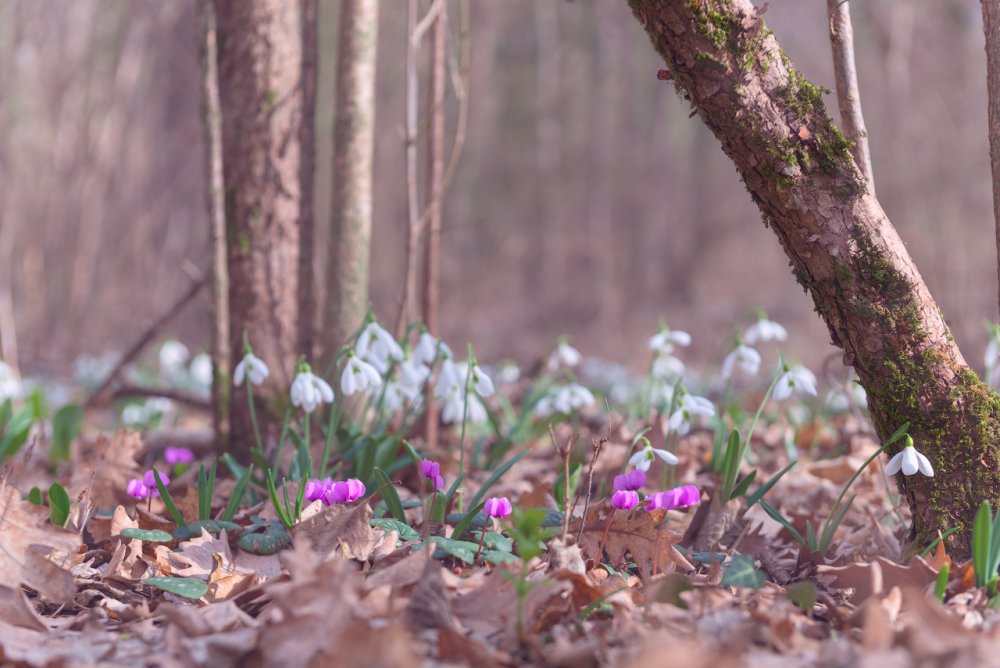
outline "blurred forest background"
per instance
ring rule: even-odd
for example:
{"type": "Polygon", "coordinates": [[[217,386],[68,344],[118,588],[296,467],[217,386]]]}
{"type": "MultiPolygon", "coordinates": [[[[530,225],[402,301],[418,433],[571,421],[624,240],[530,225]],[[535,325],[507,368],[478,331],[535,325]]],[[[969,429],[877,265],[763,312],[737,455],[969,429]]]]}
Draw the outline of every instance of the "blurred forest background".
{"type": "MultiPolygon", "coordinates": [[[[548,350],[557,336],[568,333],[581,351],[639,365],[648,358],[645,343],[661,316],[695,336],[690,358],[713,363],[724,353],[735,321],[759,305],[793,332],[788,350],[814,365],[833,352],[824,327],[790,274],[787,261],[743,189],[732,164],[668,82],[655,78],[661,62],[624,2],[608,0],[506,0],[471,2],[471,80],[468,137],[444,208],[441,335],[455,346],[473,341],[480,358],[530,361],[548,350]]],[[[123,350],[189,287],[192,269],[207,271],[209,250],[195,2],[153,0],[0,0],[0,336],[9,362],[15,339],[17,360],[25,373],[59,373],[79,354],[123,350]]],[[[987,337],[982,322],[997,317],[983,28],[979,4],[968,0],[868,0],[853,4],[855,47],[878,196],[905,241],[970,361],[976,368],[987,337]]],[[[405,5],[385,1],[379,21],[372,294],[376,312],[391,323],[401,293],[406,222],[403,148],[405,5]]],[[[834,86],[823,0],[771,0],[767,21],[794,63],[814,82],[834,86]]],[[[319,244],[325,245],[330,208],[337,1],[321,0],[316,208],[319,244]]],[[[208,290],[171,332],[195,349],[208,348],[208,290]]],[[[455,109],[449,104],[449,138],[455,109]]]]}

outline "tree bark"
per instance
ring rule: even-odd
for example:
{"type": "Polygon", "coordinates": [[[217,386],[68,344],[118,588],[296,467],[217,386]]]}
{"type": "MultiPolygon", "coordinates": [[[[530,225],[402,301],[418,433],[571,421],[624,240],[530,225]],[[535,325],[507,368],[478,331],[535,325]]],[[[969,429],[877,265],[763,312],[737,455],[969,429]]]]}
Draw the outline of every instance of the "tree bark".
{"type": "MultiPolygon", "coordinates": [[[[998,272],[998,286],[1000,286],[1000,0],[982,0],[982,6],[987,62],[988,106],[988,131],[990,144],[996,241],[998,254],[997,268],[998,272]]],[[[1000,291],[998,291],[998,312],[1000,312],[1000,291]]]]}
{"type": "Polygon", "coordinates": [[[339,30],[334,136],[333,213],[326,268],[326,295],[325,356],[331,358],[363,320],[368,307],[369,261],[372,222],[376,59],[377,53],[378,0],[342,0],[339,30]]]}
{"type": "Polygon", "coordinates": [[[206,191],[206,204],[209,221],[209,234],[212,251],[211,272],[212,303],[211,310],[211,353],[213,373],[212,389],[213,427],[216,445],[221,448],[229,443],[229,418],[231,389],[231,352],[229,336],[229,279],[227,257],[225,207],[225,187],[222,157],[221,118],[218,73],[216,12],[214,0],[200,0],[202,28],[201,54],[202,58],[202,102],[205,139],[206,191]]]}
{"type": "Polygon", "coordinates": [[[874,185],[867,131],[862,112],[853,45],[853,31],[848,0],[828,0],[829,29],[832,51],[838,104],[844,135],[853,143],[852,152],[856,163],[873,191],[874,185]]]}
{"type": "Polygon", "coordinates": [[[773,229],[791,262],[793,275],[809,294],[828,327],[833,343],[844,350],[844,362],[853,365],[868,395],[874,425],[883,439],[907,421],[918,449],[931,458],[936,477],[898,477],[912,512],[911,546],[923,547],[941,530],[960,527],[951,539],[953,556],[968,555],[970,531],[976,509],[982,500],[1000,501],[998,397],[968,368],[942,316],[901,240],[866,183],[851,154],[851,145],[828,117],[820,90],[793,68],[750,0],[630,0],[630,6],[668,67],[679,90],[715,135],[735,164],[766,224],[773,229]]]}
{"type": "Polygon", "coordinates": [[[445,58],[447,11],[446,6],[438,15],[433,24],[429,62],[430,70],[428,104],[429,131],[427,139],[427,176],[425,192],[428,221],[427,231],[424,237],[424,278],[421,288],[421,308],[422,320],[432,334],[440,337],[438,318],[440,271],[440,239],[442,212],[442,191],[444,173],[445,93],[445,58]]]}
{"type": "Polygon", "coordinates": [[[300,177],[301,185],[299,263],[298,273],[299,291],[299,352],[312,361],[315,352],[315,339],[317,332],[317,286],[314,266],[315,258],[315,222],[316,116],[318,64],[318,9],[317,0],[301,0],[302,4],[302,115],[300,131],[301,156],[300,161],[300,177]]]}
{"type": "MultiPolygon", "coordinates": [[[[299,238],[301,184],[300,167],[300,128],[302,115],[301,66],[301,5],[283,0],[223,0],[217,3],[222,143],[226,182],[226,218],[228,222],[228,262],[230,277],[230,342],[233,352],[232,365],[242,356],[242,342],[245,331],[256,353],[270,367],[270,378],[253,392],[258,401],[257,412],[264,433],[274,434],[285,405],[297,355],[299,238]]],[[[234,394],[231,411],[231,445],[237,453],[246,453],[254,441],[243,387],[234,394]]]]}

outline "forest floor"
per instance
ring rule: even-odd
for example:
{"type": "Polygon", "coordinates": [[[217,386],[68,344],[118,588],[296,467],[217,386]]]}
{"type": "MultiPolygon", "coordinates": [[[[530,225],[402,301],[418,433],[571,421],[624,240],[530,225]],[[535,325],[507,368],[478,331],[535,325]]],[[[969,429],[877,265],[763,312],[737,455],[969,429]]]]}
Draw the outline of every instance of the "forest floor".
{"type": "MultiPolygon", "coordinates": [[[[621,473],[641,425],[593,409],[574,427],[559,423],[550,436],[514,445],[504,460],[515,462],[493,482],[494,467],[470,471],[459,490],[469,499],[486,483],[491,496],[507,497],[516,509],[546,508],[540,527],[518,514],[497,520],[480,515],[456,538],[457,513],[443,522],[424,521],[425,489],[416,465],[399,468],[391,476],[404,521],[394,518],[382,485],[354,504],[305,503],[299,521],[285,534],[265,494],[249,494],[226,528],[189,526],[186,537],[160,498],[137,503],[125,487],[160,457],[137,432],[122,430],[78,446],[58,476],[70,493],[71,511],[61,527],[52,524],[51,510],[28,492],[52,484],[43,439],[35,439],[5,464],[0,489],[0,658],[4,665],[258,665],[413,666],[417,665],[686,666],[1000,665],[998,615],[966,564],[952,564],[942,544],[900,563],[908,519],[881,456],[862,471],[849,491],[855,496],[822,552],[799,544],[811,522],[818,536],[845,485],[880,445],[858,413],[815,418],[793,427],[783,415],[767,413],[754,434],[744,473],[758,469],[751,491],[790,464],[790,452],[799,460],[762,498],[787,524],[742,497],[723,505],[719,499],[720,475],[712,470],[713,433],[699,427],[673,444],[680,461],[670,472],[672,483],[697,485],[702,501],[681,510],[613,510],[608,497],[614,475],[621,473]],[[580,489],[570,520],[557,511],[565,461],[558,450],[573,441],[580,489]],[[267,526],[277,527],[275,544],[245,541],[267,526]],[[942,604],[933,592],[944,564],[950,569],[942,604]],[[487,543],[483,554],[474,555],[477,536],[487,543]],[[523,548],[544,541],[534,557],[523,548]]],[[[236,483],[221,467],[208,510],[199,507],[198,461],[170,482],[170,496],[183,518],[222,514],[236,483]]],[[[651,420],[646,435],[654,445],[666,441],[661,420],[651,420]]],[[[441,448],[442,474],[451,485],[458,466],[441,448]]],[[[653,487],[667,478],[658,462],[647,473],[653,487]]],[[[458,431],[447,434],[454,452],[458,431]]]]}

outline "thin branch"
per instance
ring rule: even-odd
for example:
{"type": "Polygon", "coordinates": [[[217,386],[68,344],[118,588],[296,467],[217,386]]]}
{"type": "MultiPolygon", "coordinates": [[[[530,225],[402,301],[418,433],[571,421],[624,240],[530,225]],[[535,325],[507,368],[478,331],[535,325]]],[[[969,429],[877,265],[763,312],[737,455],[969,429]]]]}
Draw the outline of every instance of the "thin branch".
{"type": "Polygon", "coordinates": [[[848,0],[828,0],[829,31],[832,50],[838,103],[844,134],[854,144],[852,151],[855,161],[868,183],[869,189],[874,193],[874,183],[867,132],[862,112],[853,45],[853,33],[848,0]]]}

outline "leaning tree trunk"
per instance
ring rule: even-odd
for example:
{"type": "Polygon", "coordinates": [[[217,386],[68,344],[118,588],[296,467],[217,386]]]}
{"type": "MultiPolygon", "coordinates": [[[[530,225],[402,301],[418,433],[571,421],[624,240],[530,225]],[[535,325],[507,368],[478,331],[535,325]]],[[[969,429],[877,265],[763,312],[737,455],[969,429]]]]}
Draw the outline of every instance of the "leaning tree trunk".
{"type": "MultiPolygon", "coordinates": [[[[1000,280],[1000,0],[982,0],[982,6],[987,62],[988,112],[988,130],[990,145],[996,243],[998,252],[998,280],[1000,280]]],[[[998,293],[998,305],[1000,305],[1000,293],[998,293]]]]}
{"type": "MultiPolygon", "coordinates": [[[[299,136],[302,111],[300,82],[301,70],[301,19],[299,3],[282,0],[222,0],[218,2],[218,46],[230,280],[230,339],[234,363],[242,356],[244,331],[258,356],[270,367],[271,375],[264,385],[254,389],[263,432],[273,434],[284,408],[297,354],[300,175],[299,136]]],[[[231,412],[232,446],[238,452],[246,452],[253,442],[244,386],[234,393],[231,412]]]]}
{"type": "Polygon", "coordinates": [[[368,305],[369,259],[372,222],[376,57],[379,0],[341,0],[339,25],[334,136],[334,171],[332,223],[326,267],[326,295],[324,349],[327,358],[332,358],[351,333],[362,324],[368,305]]]}
{"type": "Polygon", "coordinates": [[[910,539],[923,546],[941,530],[960,526],[952,541],[958,554],[968,555],[970,527],[977,507],[983,499],[1000,502],[998,398],[966,365],[942,316],[901,240],[866,184],[851,155],[851,145],[829,119],[822,98],[824,92],[795,70],[749,0],[630,0],[630,6],[669,68],[677,87],[712,131],[735,164],[765,222],[775,233],[789,258],[795,278],[809,292],[835,343],[844,350],[844,361],[855,368],[866,391],[876,429],[884,439],[906,421],[918,448],[932,460],[936,476],[899,478],[913,515],[910,539]]]}

